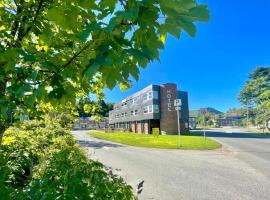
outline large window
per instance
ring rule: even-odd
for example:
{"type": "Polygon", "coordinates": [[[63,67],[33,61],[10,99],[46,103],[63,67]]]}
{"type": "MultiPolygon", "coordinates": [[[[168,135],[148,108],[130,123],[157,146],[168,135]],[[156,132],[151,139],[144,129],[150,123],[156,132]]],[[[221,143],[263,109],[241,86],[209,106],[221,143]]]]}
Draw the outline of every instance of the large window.
{"type": "Polygon", "coordinates": [[[159,98],[158,91],[150,91],[144,94],[143,95],[143,101],[151,100],[154,99],[158,99],[159,98]]]}
{"type": "Polygon", "coordinates": [[[153,113],[153,105],[148,105],[150,106],[145,106],[143,110],[144,112],[144,114],[153,113]]]}

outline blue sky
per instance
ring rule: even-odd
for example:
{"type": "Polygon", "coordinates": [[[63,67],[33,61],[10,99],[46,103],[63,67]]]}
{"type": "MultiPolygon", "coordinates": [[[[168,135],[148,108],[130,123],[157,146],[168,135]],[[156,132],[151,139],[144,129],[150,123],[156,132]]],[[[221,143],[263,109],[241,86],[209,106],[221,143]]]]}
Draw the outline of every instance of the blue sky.
{"type": "Polygon", "coordinates": [[[105,92],[107,101],[112,102],[116,102],[137,91],[145,87],[150,84],[160,84],[169,82],[173,82],[177,83],[179,88],[189,92],[189,105],[190,109],[197,109],[201,107],[213,107],[222,111],[226,111],[229,108],[240,106],[237,100],[238,93],[246,80],[250,72],[257,66],[270,66],[270,18],[269,14],[270,8],[270,0],[249,1],[245,0],[218,0],[203,0],[202,2],[208,4],[211,14],[211,20],[207,23],[197,23],[198,31],[196,37],[192,38],[183,33],[181,39],[177,40],[171,37],[167,38],[165,49],[161,53],[161,63],[155,62],[150,64],[145,70],[141,70],[140,79],[138,82],[134,82],[132,87],[129,91],[121,92],[117,86],[113,91],[107,90],[105,92]]]}

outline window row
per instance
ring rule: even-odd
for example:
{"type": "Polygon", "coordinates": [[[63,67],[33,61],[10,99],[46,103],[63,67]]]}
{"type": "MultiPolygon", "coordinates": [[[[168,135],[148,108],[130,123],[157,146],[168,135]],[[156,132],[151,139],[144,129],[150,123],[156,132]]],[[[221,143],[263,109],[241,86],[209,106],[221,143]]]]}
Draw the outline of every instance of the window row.
{"type": "Polygon", "coordinates": [[[121,103],[121,105],[116,105],[114,106],[114,110],[120,110],[120,107],[126,108],[128,106],[132,105],[137,104],[141,97],[143,101],[146,101],[154,99],[158,99],[159,97],[158,91],[150,91],[148,92],[147,92],[139,96],[134,97],[130,99],[126,100],[121,103]]]}
{"type": "MultiPolygon", "coordinates": [[[[143,108],[143,112],[144,114],[153,113],[159,113],[159,106],[157,105],[148,105],[150,106],[146,106],[143,108]]],[[[124,112],[120,114],[116,114],[115,117],[115,118],[119,118],[122,117],[120,118],[131,116],[137,116],[139,112],[137,109],[135,110],[133,110],[129,112],[124,112]]]]}
{"type": "Polygon", "coordinates": [[[129,112],[125,112],[121,113],[121,116],[120,114],[116,114],[115,117],[116,118],[124,117],[133,116],[137,116],[138,114],[138,110],[136,109],[137,110],[133,110],[129,112]]]}
{"type": "Polygon", "coordinates": [[[159,113],[159,106],[157,105],[148,105],[150,106],[145,106],[143,110],[144,115],[145,114],[152,113],[159,113]]]}

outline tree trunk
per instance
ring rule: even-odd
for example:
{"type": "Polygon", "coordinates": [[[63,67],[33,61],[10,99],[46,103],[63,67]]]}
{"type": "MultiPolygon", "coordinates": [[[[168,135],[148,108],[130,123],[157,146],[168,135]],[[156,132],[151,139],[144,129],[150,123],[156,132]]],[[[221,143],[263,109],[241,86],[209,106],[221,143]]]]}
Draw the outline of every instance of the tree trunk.
{"type": "MultiPolygon", "coordinates": [[[[0,99],[4,99],[6,93],[6,89],[7,79],[5,78],[6,79],[0,80],[0,99]]],[[[0,120],[0,147],[2,143],[2,140],[4,133],[6,129],[6,124],[4,123],[5,122],[0,120]]],[[[3,67],[5,63],[0,63],[0,67],[3,67]]],[[[1,114],[3,114],[2,112],[1,114]]]]}
{"type": "Polygon", "coordinates": [[[270,130],[270,120],[269,118],[266,122],[266,127],[268,130],[269,132],[270,130]]]}
{"type": "Polygon", "coordinates": [[[6,129],[6,126],[0,122],[0,146],[1,146],[4,133],[6,129]]]}

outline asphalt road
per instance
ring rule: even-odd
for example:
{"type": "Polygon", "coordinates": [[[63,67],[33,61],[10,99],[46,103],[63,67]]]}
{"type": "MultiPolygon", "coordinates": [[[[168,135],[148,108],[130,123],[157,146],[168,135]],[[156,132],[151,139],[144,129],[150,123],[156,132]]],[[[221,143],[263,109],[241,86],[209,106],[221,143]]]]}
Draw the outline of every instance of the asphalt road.
{"type": "Polygon", "coordinates": [[[216,140],[225,145],[230,146],[232,151],[236,153],[239,159],[244,161],[261,172],[270,178],[270,136],[262,136],[257,134],[253,134],[241,133],[241,129],[223,129],[217,130],[207,131],[206,135],[216,140]]]}
{"type": "Polygon", "coordinates": [[[131,185],[138,192],[137,188],[139,184],[143,185],[142,190],[138,195],[139,199],[148,200],[177,200],[186,199],[190,200],[194,199],[221,200],[241,200],[249,199],[251,200],[270,200],[270,178],[269,174],[270,168],[270,138],[262,138],[243,136],[241,137],[234,133],[227,133],[207,132],[208,135],[225,144],[221,149],[208,151],[170,150],[139,148],[96,139],[88,136],[85,131],[75,131],[74,135],[80,145],[86,149],[90,158],[101,162],[107,166],[112,168],[115,173],[123,177],[127,183],[131,185]],[[267,165],[262,168],[262,164],[267,165]]]}

